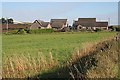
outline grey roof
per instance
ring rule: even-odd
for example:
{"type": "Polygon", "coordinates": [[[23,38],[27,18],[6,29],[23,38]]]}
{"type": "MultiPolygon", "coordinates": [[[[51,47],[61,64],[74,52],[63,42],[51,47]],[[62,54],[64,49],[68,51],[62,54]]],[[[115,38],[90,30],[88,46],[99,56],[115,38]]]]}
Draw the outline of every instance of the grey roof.
{"type": "Polygon", "coordinates": [[[51,19],[50,23],[56,22],[60,22],[65,24],[64,25],[66,24],[67,20],[68,19],[51,19]]]}
{"type": "Polygon", "coordinates": [[[35,20],[34,23],[37,23],[35,22],[39,23],[39,25],[43,27],[47,27],[49,23],[50,22],[45,22],[41,20],[35,20]]]}
{"type": "Polygon", "coordinates": [[[96,22],[96,18],[78,18],[78,22],[80,20],[95,20],[96,22]]]}
{"type": "Polygon", "coordinates": [[[75,23],[78,25],[79,25],[87,27],[94,27],[96,22],[96,18],[78,18],[78,22],[75,23]]]}
{"type": "Polygon", "coordinates": [[[52,28],[62,28],[64,24],[65,23],[59,22],[53,22],[51,25],[52,28]]]}
{"type": "Polygon", "coordinates": [[[50,23],[52,28],[62,28],[64,24],[65,26],[67,22],[67,19],[51,19],[50,23]]]}
{"type": "Polygon", "coordinates": [[[95,26],[98,27],[107,27],[108,26],[108,22],[96,22],[95,26]]]}

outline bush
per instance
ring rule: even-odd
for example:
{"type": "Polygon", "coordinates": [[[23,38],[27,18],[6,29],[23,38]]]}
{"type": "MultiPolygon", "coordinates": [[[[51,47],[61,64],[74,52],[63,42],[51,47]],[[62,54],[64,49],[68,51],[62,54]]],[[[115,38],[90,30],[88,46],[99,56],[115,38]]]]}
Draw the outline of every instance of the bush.
{"type": "Polygon", "coordinates": [[[19,29],[17,32],[17,34],[26,34],[26,31],[23,29],[19,29]]]}
{"type": "Polygon", "coordinates": [[[112,31],[120,31],[120,26],[109,26],[109,29],[112,31]]]}
{"type": "Polygon", "coordinates": [[[116,31],[120,31],[120,27],[116,27],[116,31]]]}
{"type": "Polygon", "coordinates": [[[97,32],[102,30],[98,28],[97,28],[93,31],[97,32]]]}
{"type": "Polygon", "coordinates": [[[33,29],[35,30],[30,30],[29,33],[32,34],[37,34],[46,33],[50,33],[54,32],[53,29],[33,29]]]}
{"type": "Polygon", "coordinates": [[[28,29],[23,29],[27,32],[25,33],[30,33],[30,30],[28,29]]]}
{"type": "Polygon", "coordinates": [[[109,30],[114,31],[115,29],[113,26],[109,26],[108,28],[109,30]]]}

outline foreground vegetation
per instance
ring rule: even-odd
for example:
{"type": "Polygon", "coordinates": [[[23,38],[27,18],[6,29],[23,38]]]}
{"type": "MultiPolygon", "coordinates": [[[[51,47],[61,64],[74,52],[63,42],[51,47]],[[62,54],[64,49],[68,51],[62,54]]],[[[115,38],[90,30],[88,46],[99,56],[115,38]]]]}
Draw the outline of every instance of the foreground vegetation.
{"type": "Polygon", "coordinates": [[[120,40],[116,40],[118,41],[111,39],[113,40],[106,41],[104,44],[106,45],[104,49],[103,47],[103,50],[100,50],[97,52],[96,53],[93,57],[97,60],[96,66],[92,67],[91,69],[87,71],[86,75],[88,76],[86,77],[93,78],[116,78],[117,79],[120,75],[118,74],[119,70],[119,64],[118,66],[119,62],[118,60],[119,56],[118,56],[120,52],[118,45],[119,47],[120,45],[120,40]]]}
{"type": "Polygon", "coordinates": [[[52,70],[48,72],[48,71],[45,73],[44,74],[35,76],[34,78],[37,78],[38,76],[39,79],[44,78],[46,79],[51,78],[63,78],[70,79],[72,78],[73,80],[80,79],[84,80],[85,78],[94,79],[99,79],[97,78],[105,79],[109,79],[113,78],[114,79],[118,79],[119,75],[118,76],[119,65],[118,67],[119,62],[118,59],[118,55],[120,51],[118,45],[120,45],[118,39],[117,41],[114,39],[110,39],[112,40],[109,40],[101,42],[94,46],[87,48],[88,51],[86,52],[87,51],[82,51],[78,52],[72,56],[71,60],[69,60],[65,66],[61,67],[56,70],[52,70]],[[84,54],[82,53],[87,54],[81,56],[81,53],[84,54]]]}
{"type": "Polygon", "coordinates": [[[7,78],[20,77],[18,78],[32,76],[36,74],[40,74],[47,70],[52,69],[50,68],[60,67],[62,66],[72,59],[75,59],[73,55],[74,54],[78,52],[83,50],[83,53],[79,54],[82,56],[86,55],[85,53],[90,50],[91,50],[91,47],[98,43],[107,39],[110,39],[114,37],[115,36],[115,32],[100,32],[96,33],[86,32],[70,32],[66,33],[60,33],[42,34],[35,34],[17,35],[4,35],[3,33],[3,40],[2,38],[3,44],[3,63],[3,77],[7,78]]]}

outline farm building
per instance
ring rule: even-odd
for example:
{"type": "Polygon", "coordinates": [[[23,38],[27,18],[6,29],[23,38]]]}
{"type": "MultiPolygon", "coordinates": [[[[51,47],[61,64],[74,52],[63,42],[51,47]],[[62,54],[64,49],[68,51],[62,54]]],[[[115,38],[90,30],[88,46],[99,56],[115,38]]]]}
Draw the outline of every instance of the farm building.
{"type": "Polygon", "coordinates": [[[96,22],[96,18],[78,18],[78,21],[74,21],[73,25],[74,29],[94,29],[94,30],[98,28],[99,29],[108,29],[108,22],[96,22]]]}
{"type": "Polygon", "coordinates": [[[57,30],[61,30],[66,27],[68,26],[67,19],[51,19],[50,23],[52,28],[57,30]]]}
{"type": "Polygon", "coordinates": [[[30,25],[30,29],[46,29],[51,28],[51,26],[49,22],[45,22],[40,20],[35,20],[31,26],[30,25]]]}

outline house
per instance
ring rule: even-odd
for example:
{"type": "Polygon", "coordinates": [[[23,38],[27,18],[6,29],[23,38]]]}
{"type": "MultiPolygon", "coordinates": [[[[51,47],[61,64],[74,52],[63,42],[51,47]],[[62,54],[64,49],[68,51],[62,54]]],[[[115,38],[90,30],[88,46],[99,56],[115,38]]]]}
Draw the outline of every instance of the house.
{"type": "Polygon", "coordinates": [[[108,30],[108,22],[96,22],[96,24],[94,28],[94,29],[98,29],[96,28],[104,30],[108,30]]]}
{"type": "Polygon", "coordinates": [[[30,25],[30,29],[46,29],[51,28],[51,26],[49,22],[45,22],[40,20],[35,20],[31,26],[30,25]]]}
{"type": "Polygon", "coordinates": [[[96,18],[78,18],[78,21],[74,21],[73,25],[74,29],[78,29],[76,30],[81,29],[87,29],[85,30],[89,29],[94,30],[98,28],[99,29],[104,29],[102,30],[108,29],[108,22],[96,22],[96,18]]]}
{"type": "Polygon", "coordinates": [[[52,28],[56,30],[61,30],[65,28],[66,27],[68,27],[67,19],[51,19],[50,23],[52,28]]]}
{"type": "Polygon", "coordinates": [[[73,26],[74,27],[76,28],[74,29],[93,29],[91,28],[95,27],[96,22],[96,18],[78,18],[78,21],[74,21],[73,26]]]}

